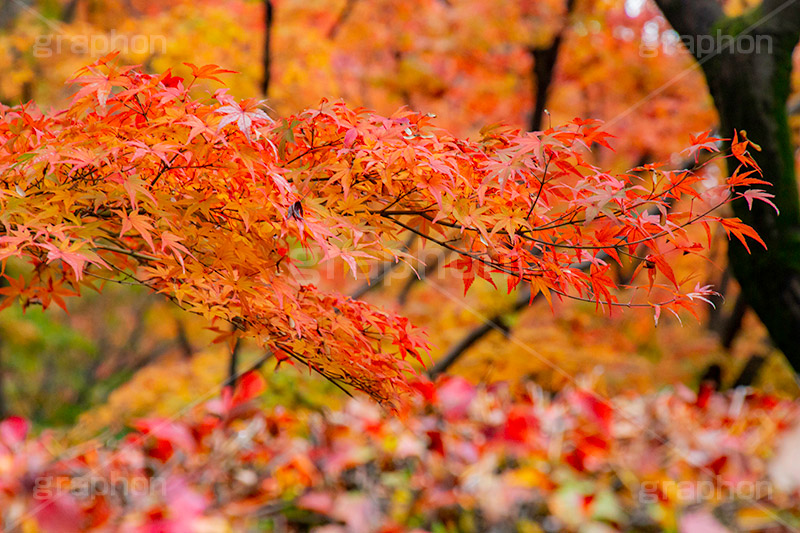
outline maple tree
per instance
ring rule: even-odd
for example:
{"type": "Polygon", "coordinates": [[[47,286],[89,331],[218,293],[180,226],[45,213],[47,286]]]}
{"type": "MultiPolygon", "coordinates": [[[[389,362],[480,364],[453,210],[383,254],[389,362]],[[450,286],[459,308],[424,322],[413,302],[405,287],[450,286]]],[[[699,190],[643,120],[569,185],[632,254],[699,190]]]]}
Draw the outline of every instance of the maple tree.
{"type": "MultiPolygon", "coordinates": [[[[546,97],[548,115],[541,124],[561,124],[579,115],[607,119],[604,129],[617,136],[611,150],[594,150],[585,156],[596,165],[620,172],[642,163],[660,160],[673,164],[689,133],[712,129],[719,123],[700,74],[679,46],[665,46],[671,29],[656,6],[646,3],[597,0],[577,3],[570,12],[561,1],[530,3],[420,0],[400,5],[394,1],[332,3],[286,0],[274,3],[269,104],[281,116],[316,104],[321,96],[341,97],[354,107],[363,105],[388,115],[403,104],[437,114],[436,123],[459,136],[476,135],[482,126],[501,120],[526,129],[537,116],[530,110],[541,103],[537,54],[548,54],[556,36],[562,36],[546,97]]],[[[41,105],[64,106],[69,94],[62,81],[86,61],[86,53],[70,51],[70,45],[93,36],[165,36],[169,46],[148,51],[122,50],[122,63],[144,63],[152,72],[167,69],[186,77],[191,71],[179,62],[218,63],[242,73],[228,80],[233,95],[242,98],[258,94],[263,77],[262,65],[263,7],[260,2],[234,1],[155,5],[137,2],[69,2],[79,7],[72,15],[44,4],[35,7],[59,21],[57,31],[64,36],[64,47],[56,49],[51,28],[29,11],[20,10],[14,32],[0,38],[3,66],[15,74],[0,80],[0,99],[9,102],[34,98],[41,105]],[[22,54],[28,48],[48,54],[22,54]],[[37,32],[51,36],[40,42],[37,32]]],[[[736,288],[708,262],[686,260],[676,276],[695,271],[703,285],[712,283],[726,298],[716,297],[712,333],[690,324],[691,332],[662,323],[657,334],[681,342],[661,341],[655,346],[644,336],[648,321],[641,313],[641,343],[603,363],[622,368],[635,361],[649,385],[656,386],[676,380],[693,381],[713,361],[735,374],[752,349],[762,332],[757,325],[738,335],[731,351],[728,340],[717,345],[712,334],[717,330],[743,331],[729,326],[739,308],[736,288]],[[654,373],[645,368],[655,359],[643,353],[655,353],[663,369],[654,373]],[[699,351],[698,338],[703,337],[706,351],[699,351]],[[683,364],[693,360],[694,371],[683,364]]],[[[389,281],[406,276],[398,311],[428,328],[435,360],[446,355],[461,342],[457,330],[475,327],[475,316],[465,317],[458,301],[448,299],[448,312],[440,313],[441,299],[429,298],[410,270],[394,267],[389,281]]],[[[498,323],[516,323],[519,308],[525,310],[513,335],[525,334],[534,314],[551,323],[574,309],[560,306],[554,314],[501,297],[487,288],[478,288],[464,301],[481,315],[502,317],[498,323]]],[[[516,376],[532,372],[494,332],[489,334],[493,349],[481,339],[467,354],[492,366],[514,361],[520,365],[496,375],[516,376]]],[[[561,343],[573,331],[562,328],[562,336],[547,345],[553,361],[582,368],[596,366],[589,344],[592,338],[561,343]],[[583,366],[572,358],[576,346],[587,354],[583,366]]],[[[458,291],[438,270],[453,258],[439,260],[416,243],[410,253],[431,259],[419,273],[429,272],[449,293],[458,291]]],[[[371,290],[367,301],[395,310],[394,290],[371,290]]],[[[773,349],[768,360],[779,368],[769,373],[769,383],[788,383],[789,376],[773,349]]],[[[337,291],[346,286],[354,295],[364,289],[337,275],[335,280],[318,284],[337,291]]],[[[620,345],[634,326],[632,320],[624,332],[608,321],[620,345]]],[[[216,82],[200,79],[193,87],[196,97],[216,82]]],[[[709,177],[724,171],[718,160],[702,170],[709,177]]],[[[597,321],[586,306],[582,320],[597,321]]],[[[714,262],[724,269],[726,262],[716,253],[714,262]]],[[[714,235],[714,250],[726,245],[714,235]]],[[[606,374],[611,379],[625,381],[625,376],[606,374]]],[[[550,326],[537,319],[537,328],[550,326]]]]}
{"type": "MultiPolygon", "coordinates": [[[[554,124],[578,115],[610,117],[619,112],[619,104],[631,95],[645,96],[689,62],[684,56],[669,54],[642,60],[636,40],[619,40],[619,29],[639,34],[658,12],[647,5],[637,17],[613,2],[582,3],[569,14],[558,1],[523,7],[512,2],[490,8],[479,2],[444,3],[434,0],[399,6],[392,2],[344,2],[332,9],[326,2],[274,2],[276,22],[272,27],[270,105],[279,115],[317,104],[320,95],[339,95],[354,106],[366,105],[388,115],[403,103],[437,113],[436,123],[459,135],[476,134],[481,126],[499,119],[526,125],[531,118],[533,69],[531,50],[547,51],[559,27],[564,37],[559,61],[546,102],[554,124]],[[359,44],[377,38],[384,53],[373,52],[359,44]],[[374,34],[387,23],[393,31],[374,34]]],[[[42,106],[64,106],[71,93],[62,82],[84,63],[89,42],[130,44],[132,37],[144,35],[158,43],[169,42],[144,52],[124,47],[122,63],[142,63],[154,70],[170,68],[184,76],[191,72],[181,61],[224,64],[242,73],[227,80],[233,94],[243,98],[257,93],[262,80],[260,35],[263,10],[259,2],[176,2],[159,6],[144,2],[70,2],[58,4],[34,3],[32,9],[17,9],[9,33],[0,32],[1,66],[14,74],[0,79],[0,102],[25,101],[32,97],[42,106]]],[[[699,76],[690,74],[630,115],[604,128],[617,135],[614,152],[596,149],[586,156],[600,166],[622,170],[639,162],[669,158],[689,131],[712,128],[715,120],[707,104],[691,95],[703,89],[699,76]],[[652,128],[640,127],[650,120],[661,120],[660,135],[651,135],[652,128]],[[674,126],[662,119],[665,108],[675,115],[674,126]]],[[[42,384],[67,379],[83,375],[99,385],[115,367],[114,383],[128,378],[124,357],[108,354],[108,330],[120,327],[99,310],[110,305],[125,317],[131,312],[112,293],[72,305],[71,316],[47,311],[44,320],[79,327],[86,352],[70,349],[70,362],[62,354],[58,366],[44,371],[42,384]]],[[[473,318],[459,313],[460,300],[450,299],[445,313],[439,300],[429,298],[413,271],[392,265],[387,282],[404,277],[400,311],[428,329],[434,359],[453,342],[459,329],[472,327],[473,318]]],[[[171,312],[162,323],[148,319],[146,328],[160,359],[185,356],[204,344],[198,322],[171,312]]],[[[311,273],[308,279],[327,289],[360,294],[368,287],[368,301],[390,309],[397,308],[383,282],[354,282],[327,267],[322,277],[311,273]]],[[[659,333],[676,332],[684,341],[660,343],[662,370],[682,368],[668,362],[675,357],[690,357],[698,367],[720,350],[714,346],[701,358],[685,349],[695,327],[678,329],[667,323],[660,326],[659,333]]],[[[572,337],[568,345],[556,341],[548,344],[548,352],[561,365],[591,368],[594,339],[572,337]],[[573,356],[576,346],[587,355],[584,363],[573,356]]],[[[30,388],[18,388],[23,358],[8,358],[5,389],[10,412],[29,413],[30,388]]],[[[464,302],[480,313],[502,313],[508,299],[478,283],[464,302]]],[[[427,265],[418,272],[441,284],[448,276],[434,269],[448,263],[415,242],[408,251],[427,265]]],[[[521,373],[510,369],[492,375],[523,375],[533,370],[498,341],[494,343],[495,361],[519,362],[521,373]]],[[[645,376],[648,372],[641,348],[621,351],[618,334],[613,364],[625,367],[634,358],[645,376]]],[[[30,351],[30,336],[6,330],[7,351],[30,351]]],[[[560,317],[572,314],[571,308],[558,305],[554,314],[524,305],[526,317],[560,317]]],[[[153,351],[141,346],[142,353],[127,355],[133,366],[151,359],[153,351]]],[[[686,366],[664,382],[695,379],[686,366]]],[[[480,342],[469,356],[480,361],[490,352],[480,342]]],[[[199,79],[192,88],[199,95],[216,82],[199,79]]],[[[704,264],[685,260],[679,277],[704,264]]],[[[38,325],[37,334],[43,341],[49,337],[46,323],[38,325]]],[[[62,392],[54,393],[49,403],[59,406],[62,392]]],[[[597,320],[587,305],[582,319],[597,320]]],[[[740,336],[735,353],[747,349],[740,336]]],[[[715,273],[698,277],[718,283],[715,273]]],[[[447,280],[446,292],[459,292],[447,280]]],[[[514,336],[528,332],[521,323],[514,336]]],[[[149,315],[157,315],[164,308],[157,305],[149,315]]],[[[640,313],[641,325],[653,322],[640,313]]],[[[47,396],[47,387],[36,394],[47,396]]],[[[662,371],[650,375],[668,376],[662,371]]]]}
{"type": "MultiPolygon", "coordinates": [[[[404,361],[408,355],[422,363],[426,343],[406,318],[301,283],[288,251],[302,245],[325,260],[343,260],[356,275],[369,261],[407,258],[398,244],[408,231],[459,255],[452,266],[461,271],[466,291],[476,277],[491,281],[493,272],[505,274],[508,291],[525,282],[535,293],[593,301],[599,306],[652,307],[657,321],[662,311],[688,310],[714,293],[694,280],[676,278],[670,264],[676,256],[699,253],[704,247],[685,228],[717,222],[741,241],[759,236],[740,221],[711,214],[715,209],[737,197],[769,201],[770,194],[760,190],[734,191],[735,187],[762,183],[745,139],[734,138],[732,154],[742,165],[721,185],[697,192],[697,173],[662,171],[650,164],[635,170],[645,175],[605,173],[585,160],[582,150],[595,143],[605,146],[607,136],[595,122],[578,120],[567,126],[523,134],[502,127],[488,128],[478,141],[459,140],[432,126],[430,116],[405,111],[388,118],[324,101],[319,108],[274,121],[253,99],[237,102],[220,89],[205,103],[186,93],[197,78],[216,79],[227,71],[215,66],[195,67],[187,83],[169,73],[150,75],[103,60],[80,71],[72,104],[63,112],[44,115],[31,106],[3,110],[1,169],[4,177],[2,259],[25,258],[34,269],[8,281],[3,307],[14,301],[64,306],[64,298],[98,284],[98,279],[130,279],[166,295],[183,308],[207,318],[218,328],[223,320],[236,326],[231,334],[221,329],[221,337],[250,336],[279,358],[298,360],[330,379],[355,387],[387,403],[406,387],[404,376],[414,370],[404,361]],[[621,303],[614,292],[618,285],[608,274],[610,260],[621,262],[623,257],[637,259],[648,278],[633,285],[633,300],[621,303]],[[668,201],[689,197],[688,209],[666,209],[668,201]]],[[[716,139],[705,134],[694,139],[689,152],[716,151],[716,139]]]]}

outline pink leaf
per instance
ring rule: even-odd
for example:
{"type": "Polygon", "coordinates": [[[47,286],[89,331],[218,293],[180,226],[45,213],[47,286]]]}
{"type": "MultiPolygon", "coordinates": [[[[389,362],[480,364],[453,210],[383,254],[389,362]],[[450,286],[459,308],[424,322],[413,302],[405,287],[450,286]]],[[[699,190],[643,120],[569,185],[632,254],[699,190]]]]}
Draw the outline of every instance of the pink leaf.
{"type": "Polygon", "coordinates": [[[679,525],[679,533],[730,533],[729,529],[725,527],[718,521],[707,511],[702,510],[683,515],[680,520],[679,525]]]}
{"type": "Polygon", "coordinates": [[[749,209],[752,209],[753,201],[758,200],[762,201],[768,204],[774,208],[777,214],[779,214],[779,209],[770,199],[776,196],[760,189],[750,189],[742,193],[742,197],[746,200],[749,209]]]}
{"type": "Polygon", "coordinates": [[[51,492],[40,498],[36,498],[34,505],[36,519],[41,530],[47,533],[72,533],[83,530],[83,514],[80,506],[73,496],[68,491],[53,488],[51,492]]]}
{"type": "Polygon", "coordinates": [[[0,437],[6,445],[14,446],[24,441],[30,428],[30,425],[28,421],[18,416],[12,416],[0,422],[0,437]]]}
{"type": "Polygon", "coordinates": [[[344,142],[344,146],[348,148],[352,146],[358,135],[358,131],[356,128],[352,128],[345,133],[344,142]]]}
{"type": "Polygon", "coordinates": [[[437,394],[438,403],[442,411],[447,417],[460,418],[465,416],[469,406],[476,395],[476,387],[462,377],[453,377],[448,379],[439,386],[437,394]]]}

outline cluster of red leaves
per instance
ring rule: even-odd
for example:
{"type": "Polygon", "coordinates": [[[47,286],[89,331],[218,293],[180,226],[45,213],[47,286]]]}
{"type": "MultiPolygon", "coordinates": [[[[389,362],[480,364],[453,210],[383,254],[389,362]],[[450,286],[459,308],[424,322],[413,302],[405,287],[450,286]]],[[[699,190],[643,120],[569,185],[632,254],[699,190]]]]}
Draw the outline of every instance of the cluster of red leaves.
{"type": "Polygon", "coordinates": [[[57,444],[51,435],[25,441],[26,423],[18,418],[0,423],[0,507],[9,529],[25,524],[46,531],[239,531],[280,521],[288,531],[307,531],[311,524],[328,533],[435,531],[457,524],[461,531],[509,531],[545,529],[571,530],[592,524],[601,531],[668,527],[677,515],[701,502],[706,510],[735,502],[739,509],[760,510],[768,523],[779,521],[777,512],[798,504],[796,497],[773,488],[738,500],[739,493],[686,494],[675,490],[675,479],[719,488],[767,483],[768,455],[797,416],[797,404],[745,391],[695,394],[685,389],[651,396],[618,397],[609,401],[583,389],[569,389],[550,399],[533,390],[517,395],[502,385],[482,389],[457,378],[418,386],[424,397],[400,418],[388,415],[373,403],[353,400],[343,410],[323,414],[284,410],[260,411],[251,399],[264,388],[260,376],[249,373],[234,394],[226,393],[179,420],[147,419],[132,424],[136,430],[120,441],[92,443],[54,455],[57,444]]]}
{"type": "MultiPolygon", "coordinates": [[[[190,65],[195,78],[189,83],[171,74],[149,75],[135,68],[115,66],[108,58],[80,71],[73,103],[59,113],[44,114],[30,105],[0,109],[0,261],[22,257],[32,265],[31,273],[9,280],[0,309],[18,298],[23,304],[64,305],[63,299],[103,280],[132,281],[164,294],[188,311],[205,316],[223,331],[222,322],[234,324],[235,334],[252,337],[278,357],[301,362],[327,377],[389,403],[409,390],[406,377],[413,372],[406,356],[422,361],[426,343],[407,319],[304,283],[290,252],[302,248],[324,260],[342,260],[357,274],[377,261],[408,259],[402,244],[409,231],[460,255],[454,265],[463,273],[466,289],[474,278],[505,274],[509,291],[524,282],[550,299],[551,293],[608,305],[643,305],[660,311],[690,309],[713,291],[675,276],[670,264],[682,255],[705,249],[685,229],[717,220],[739,238],[758,236],[740,221],[711,215],[714,209],[742,194],[733,188],[758,182],[746,140],[734,140],[732,154],[745,169],[723,184],[700,191],[700,177],[694,171],[663,172],[653,165],[615,176],[590,165],[583,157],[591,145],[607,146],[606,135],[596,122],[576,120],[567,126],[529,134],[495,127],[475,141],[460,140],[432,126],[430,116],[402,111],[389,118],[327,102],[294,116],[273,121],[255,100],[237,102],[222,89],[203,102],[189,95],[195,79],[217,79],[224,69],[190,65]],[[650,273],[630,302],[619,302],[607,260],[624,261],[628,256],[650,273]]],[[[717,151],[715,140],[702,136],[690,150],[717,151]]],[[[769,199],[764,193],[749,194],[748,201],[769,199]]]]}

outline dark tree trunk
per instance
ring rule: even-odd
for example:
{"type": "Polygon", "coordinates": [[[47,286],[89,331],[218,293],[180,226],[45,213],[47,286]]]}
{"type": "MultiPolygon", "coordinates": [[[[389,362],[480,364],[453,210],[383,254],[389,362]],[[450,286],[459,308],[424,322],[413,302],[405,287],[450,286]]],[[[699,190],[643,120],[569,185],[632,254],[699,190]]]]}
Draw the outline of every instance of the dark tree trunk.
{"type": "Polygon", "coordinates": [[[264,17],[265,27],[264,46],[262,59],[263,63],[263,74],[261,89],[264,96],[268,96],[269,88],[271,80],[272,60],[271,50],[272,38],[272,33],[274,17],[274,8],[272,0],[264,0],[264,17]]]}
{"type": "Polygon", "coordinates": [[[12,27],[18,16],[25,10],[31,9],[31,0],[0,0],[0,29],[7,30],[12,27]]]}
{"type": "Polygon", "coordinates": [[[768,251],[753,245],[751,255],[736,241],[729,246],[729,261],[746,300],[766,326],[774,343],[781,349],[796,371],[800,370],[800,343],[797,335],[800,330],[800,207],[794,165],[794,153],[787,116],[787,100],[789,95],[792,53],[800,37],[800,0],[766,0],[758,7],[740,17],[726,18],[715,0],[656,0],[676,32],[696,40],[701,36],[710,37],[718,46],[714,53],[703,54],[700,46],[695,46],[695,56],[702,68],[719,115],[722,136],[732,137],[735,131],[746,132],[747,137],[763,149],[752,154],[763,171],[764,179],[772,182],[776,205],[780,208],[780,216],[768,205],[757,201],[751,212],[742,199],[734,203],[734,214],[756,229],[767,244],[768,251]]]}
{"type": "Polygon", "coordinates": [[[556,35],[549,46],[542,48],[531,48],[530,52],[532,59],[532,77],[534,105],[529,126],[530,131],[541,131],[546,108],[547,100],[554,77],[557,61],[565,32],[569,23],[569,19],[575,7],[575,0],[567,0],[564,28],[556,35]]]}

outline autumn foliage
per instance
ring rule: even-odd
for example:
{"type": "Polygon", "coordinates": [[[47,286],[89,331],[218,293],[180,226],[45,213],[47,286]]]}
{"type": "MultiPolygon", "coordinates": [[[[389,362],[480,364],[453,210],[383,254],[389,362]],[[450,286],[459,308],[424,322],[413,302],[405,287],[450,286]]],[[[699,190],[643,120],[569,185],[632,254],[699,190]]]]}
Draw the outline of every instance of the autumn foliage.
{"type": "MultiPolygon", "coordinates": [[[[702,62],[699,66],[662,1],[628,0],[191,0],[13,0],[0,3],[0,469],[0,533],[136,532],[503,533],[650,531],[701,533],[793,531],[800,523],[800,425],[795,374],[770,339],[727,256],[730,246],[789,257],[768,232],[758,233],[731,215],[731,201],[760,213],[781,210],[779,226],[795,216],[764,156],[774,152],[764,130],[745,123],[734,135],[702,62]]],[[[760,0],[720,0],[714,3],[759,35],[760,0]]],[[[800,53],[795,49],[788,113],[797,144],[800,53]]],[[[742,29],[726,18],[722,33],[742,29]]]]}
{"type": "Polygon", "coordinates": [[[531,384],[517,391],[503,385],[479,388],[458,377],[418,386],[421,393],[401,420],[369,401],[352,401],[343,408],[322,413],[300,409],[261,409],[254,400],[265,384],[258,374],[247,374],[234,394],[207,402],[177,420],[153,417],[135,421],[125,438],[106,444],[90,441],[66,450],[52,434],[30,438],[26,421],[14,418],[0,423],[0,460],[11,466],[0,471],[0,500],[8,527],[49,531],[231,531],[274,530],[336,533],[462,531],[620,530],[640,528],[705,533],[720,527],[713,514],[727,512],[730,524],[762,530],[797,520],[797,493],[768,482],[768,475],[798,473],[790,452],[774,455],[774,444],[798,418],[796,403],[743,389],[723,395],[705,388],[699,395],[683,387],[656,395],[626,395],[608,401],[585,389],[568,388],[552,399],[531,384]],[[739,487],[751,487],[742,501],[739,487]],[[686,485],[703,489],[699,492],[686,491],[686,485]]]}
{"type": "MultiPolygon", "coordinates": [[[[532,295],[593,301],[598,308],[648,307],[658,320],[663,311],[690,310],[714,293],[695,279],[676,277],[672,266],[684,255],[701,253],[709,244],[686,230],[715,223],[743,242],[758,235],[738,220],[720,217],[714,210],[735,198],[770,201],[768,192],[741,188],[763,182],[747,150],[758,148],[743,137],[732,140],[733,173],[724,183],[707,185],[694,169],[671,171],[652,163],[623,174],[606,173],[585,160],[588,149],[609,144],[601,124],[577,119],[565,126],[527,134],[501,126],[487,127],[476,140],[459,139],[434,126],[434,117],[402,110],[389,118],[324,100],[319,106],[289,117],[272,117],[258,100],[235,101],[223,88],[200,100],[188,92],[198,79],[220,80],[224,68],[190,65],[193,77],[184,80],[169,73],[154,75],[116,64],[110,56],[78,72],[73,100],[63,111],[44,114],[32,105],[1,109],[2,232],[0,258],[25,260],[33,267],[3,288],[3,307],[14,302],[64,306],[64,298],[111,281],[139,283],[163,294],[188,311],[204,316],[223,339],[249,336],[280,359],[302,363],[331,380],[391,404],[411,392],[407,378],[416,372],[407,359],[425,362],[426,339],[406,318],[305,283],[289,252],[300,247],[324,261],[342,261],[357,277],[378,261],[411,261],[401,245],[409,233],[458,254],[451,266],[461,272],[466,290],[475,278],[504,279],[509,291],[521,284],[530,285],[532,295]],[[609,274],[610,263],[634,262],[648,275],[635,278],[620,300],[617,283],[609,274]]],[[[717,139],[705,134],[693,139],[687,155],[718,154],[717,139]]]]}

